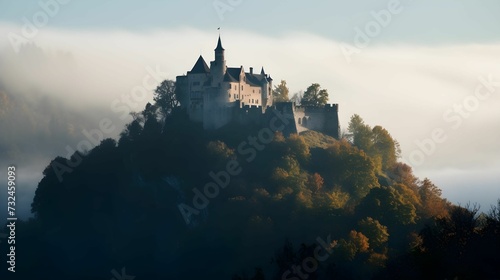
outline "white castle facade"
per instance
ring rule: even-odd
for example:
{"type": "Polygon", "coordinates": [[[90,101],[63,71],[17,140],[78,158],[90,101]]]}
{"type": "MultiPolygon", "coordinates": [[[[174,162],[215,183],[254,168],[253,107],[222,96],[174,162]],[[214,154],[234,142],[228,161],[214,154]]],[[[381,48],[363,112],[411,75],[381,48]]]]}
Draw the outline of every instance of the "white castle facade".
{"type": "Polygon", "coordinates": [[[186,109],[191,120],[198,122],[202,122],[205,129],[216,129],[226,124],[231,120],[235,108],[242,108],[246,106],[255,107],[260,107],[264,113],[266,108],[273,105],[272,90],[272,79],[270,75],[266,74],[263,67],[259,74],[254,73],[252,66],[247,73],[243,66],[237,67],[227,67],[220,36],[215,51],[215,60],[210,62],[209,68],[204,59],[201,55],[191,70],[185,75],[176,77],[176,85],[183,94],[184,97],[180,105],[186,109]]]}
{"type": "Polygon", "coordinates": [[[273,79],[262,69],[257,75],[251,66],[246,73],[243,66],[227,68],[220,36],[215,51],[215,60],[210,62],[210,68],[201,55],[187,75],[176,76],[176,89],[180,97],[181,108],[187,112],[191,121],[203,124],[203,128],[209,130],[218,129],[231,122],[243,125],[250,124],[263,126],[269,123],[276,113],[286,117],[291,120],[283,130],[283,134],[299,133],[306,130],[317,130],[339,139],[338,104],[327,104],[322,107],[301,107],[292,102],[273,102],[272,89],[273,79]]]}

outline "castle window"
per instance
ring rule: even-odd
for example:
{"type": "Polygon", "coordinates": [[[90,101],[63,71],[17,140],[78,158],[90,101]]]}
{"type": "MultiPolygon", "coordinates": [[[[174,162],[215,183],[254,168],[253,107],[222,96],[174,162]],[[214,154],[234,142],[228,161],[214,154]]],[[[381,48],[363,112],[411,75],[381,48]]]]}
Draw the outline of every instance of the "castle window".
{"type": "Polygon", "coordinates": [[[241,87],[241,90],[243,90],[243,84],[241,87]]]}
{"type": "Polygon", "coordinates": [[[234,90],[237,90],[237,85],[235,85],[234,88],[234,90]]]}
{"type": "Polygon", "coordinates": [[[228,87],[229,86],[228,88],[231,89],[231,85],[229,83],[228,87]]]}
{"type": "Polygon", "coordinates": [[[255,90],[251,91],[254,93],[255,93],[255,90]]]}
{"type": "Polygon", "coordinates": [[[257,105],[259,102],[258,98],[256,101],[257,105]]]}
{"type": "Polygon", "coordinates": [[[252,105],[254,103],[254,99],[252,99],[252,105]]]}
{"type": "Polygon", "coordinates": [[[234,99],[237,99],[237,95],[235,93],[234,95],[234,99]]]}
{"type": "Polygon", "coordinates": [[[229,94],[229,98],[231,98],[231,94],[229,94]]]}
{"type": "Polygon", "coordinates": [[[251,100],[249,98],[249,103],[251,103],[251,100]]]}

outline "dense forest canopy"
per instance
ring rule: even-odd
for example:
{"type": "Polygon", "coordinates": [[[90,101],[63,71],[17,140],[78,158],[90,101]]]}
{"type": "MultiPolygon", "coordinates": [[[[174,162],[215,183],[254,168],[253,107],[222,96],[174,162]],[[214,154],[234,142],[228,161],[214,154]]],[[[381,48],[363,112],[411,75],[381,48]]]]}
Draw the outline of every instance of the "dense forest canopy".
{"type": "MultiPolygon", "coordinates": [[[[190,121],[186,113],[180,109],[174,82],[166,81],[156,89],[155,104],[149,104],[125,127],[118,140],[106,139],[90,151],[76,153],[70,158],[57,157],[49,163],[39,184],[32,205],[33,219],[17,222],[18,274],[30,279],[112,279],[115,272],[125,272],[139,279],[392,279],[492,279],[500,277],[499,262],[496,254],[500,248],[500,205],[486,214],[480,214],[476,206],[456,206],[441,197],[441,190],[428,179],[421,180],[414,175],[410,166],[398,161],[400,151],[398,142],[381,126],[370,127],[358,114],[350,119],[347,135],[338,140],[314,131],[284,136],[279,130],[268,137],[260,137],[263,128],[230,124],[216,131],[204,131],[200,125],[190,121]]],[[[322,106],[326,92],[314,84],[305,92],[303,102],[310,106],[322,106]]],[[[288,100],[288,92],[284,81],[276,90],[276,95],[288,100]]],[[[7,251],[7,245],[4,241],[0,246],[7,251]]]]}

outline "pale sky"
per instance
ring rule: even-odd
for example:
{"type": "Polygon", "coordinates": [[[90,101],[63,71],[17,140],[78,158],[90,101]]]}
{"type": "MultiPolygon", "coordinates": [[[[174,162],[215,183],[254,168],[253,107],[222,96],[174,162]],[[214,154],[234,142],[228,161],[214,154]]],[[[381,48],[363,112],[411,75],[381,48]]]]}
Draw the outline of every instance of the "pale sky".
{"type": "MultiPolygon", "coordinates": [[[[61,6],[60,12],[50,20],[49,26],[73,30],[106,29],[122,29],[141,32],[160,29],[169,29],[183,27],[189,27],[211,32],[220,26],[226,29],[238,29],[269,36],[276,36],[297,32],[314,34],[338,41],[351,41],[353,27],[362,25],[371,19],[370,12],[385,9],[391,1],[385,0],[369,0],[337,1],[327,0],[313,1],[283,0],[275,1],[253,0],[192,0],[146,1],[60,0],[68,3],[61,6]],[[214,6],[223,7],[232,8],[220,16],[214,6]]],[[[413,43],[417,44],[498,42],[500,35],[497,31],[500,24],[498,13],[500,9],[500,2],[493,0],[474,1],[464,0],[444,0],[440,1],[424,0],[418,1],[400,0],[405,11],[391,28],[377,39],[377,43],[413,43]]],[[[22,1],[0,0],[0,18],[4,22],[19,24],[24,16],[30,19],[40,8],[38,1],[22,1]]],[[[41,0],[45,3],[50,0],[41,0]]]]}
{"type": "MultiPolygon", "coordinates": [[[[160,69],[159,76],[170,79],[189,71],[201,53],[207,62],[212,59],[220,26],[228,66],[264,67],[277,83],[282,79],[286,80],[292,93],[303,90],[312,83],[319,83],[330,92],[330,102],[340,104],[341,125],[344,130],[352,114],[360,114],[368,124],[384,126],[401,144],[404,161],[410,164],[420,178],[428,177],[443,189],[444,196],[454,203],[479,202],[485,212],[500,196],[500,38],[500,1],[317,1],[313,3],[302,1],[223,0],[219,1],[96,1],[72,0],[65,4],[48,0],[39,1],[48,5],[44,8],[36,1],[0,1],[0,69],[2,76],[0,83],[23,94],[30,95],[29,87],[35,86],[72,108],[92,115],[95,111],[116,121],[117,117],[109,105],[141,82],[150,69],[160,69]],[[36,43],[47,53],[68,52],[77,65],[69,71],[47,73],[35,68],[27,70],[19,65],[32,65],[30,59],[17,54],[14,39],[36,43]],[[439,142],[427,140],[440,131],[439,142]],[[36,27],[36,31],[26,29],[27,23],[36,27]],[[46,20],[43,26],[35,24],[46,20]]],[[[53,154],[34,167],[26,183],[32,191],[53,154]]],[[[64,147],[59,147],[59,154],[64,156],[64,147]]],[[[149,97],[140,101],[144,104],[153,98],[149,97]]]]}

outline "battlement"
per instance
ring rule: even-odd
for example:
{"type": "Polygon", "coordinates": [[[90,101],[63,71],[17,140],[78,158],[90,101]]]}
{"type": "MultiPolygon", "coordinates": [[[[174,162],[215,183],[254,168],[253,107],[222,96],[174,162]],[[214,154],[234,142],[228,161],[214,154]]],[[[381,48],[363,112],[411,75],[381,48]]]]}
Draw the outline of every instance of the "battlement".
{"type": "Polygon", "coordinates": [[[249,110],[253,110],[257,109],[262,108],[262,106],[256,105],[244,105],[240,108],[242,109],[249,110]]]}
{"type": "Polygon", "coordinates": [[[338,104],[326,104],[324,108],[327,111],[331,111],[338,112],[339,106],[338,104]]]}
{"type": "Polygon", "coordinates": [[[318,113],[333,112],[337,113],[339,108],[338,104],[325,104],[325,106],[324,107],[320,107],[300,106],[296,106],[296,109],[294,110],[302,110],[311,113],[318,113]]]}
{"type": "Polygon", "coordinates": [[[186,75],[176,76],[176,86],[178,91],[182,92],[181,108],[186,109],[190,119],[195,122],[201,122],[206,130],[217,129],[226,125],[231,122],[241,124],[248,124],[266,126],[278,114],[294,121],[287,124],[283,130],[283,134],[299,133],[310,129],[321,131],[334,137],[338,138],[339,134],[338,109],[338,104],[327,104],[323,107],[308,107],[298,106],[293,102],[272,102],[273,78],[262,69],[259,74],[253,71],[253,67],[250,67],[250,71],[246,72],[243,67],[226,67],[225,52],[219,37],[215,54],[215,60],[210,62],[210,68],[201,55],[192,68],[186,75]]]}

